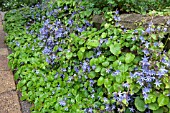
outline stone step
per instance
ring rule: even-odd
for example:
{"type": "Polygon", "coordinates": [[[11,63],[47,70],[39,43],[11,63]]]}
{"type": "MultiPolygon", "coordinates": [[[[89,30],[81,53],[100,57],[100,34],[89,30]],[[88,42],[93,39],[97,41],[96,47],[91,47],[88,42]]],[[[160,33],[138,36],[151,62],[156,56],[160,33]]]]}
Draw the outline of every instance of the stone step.
{"type": "Polygon", "coordinates": [[[0,96],[0,113],[21,113],[20,106],[18,99],[17,92],[15,91],[7,91],[9,92],[1,93],[0,96]]]}

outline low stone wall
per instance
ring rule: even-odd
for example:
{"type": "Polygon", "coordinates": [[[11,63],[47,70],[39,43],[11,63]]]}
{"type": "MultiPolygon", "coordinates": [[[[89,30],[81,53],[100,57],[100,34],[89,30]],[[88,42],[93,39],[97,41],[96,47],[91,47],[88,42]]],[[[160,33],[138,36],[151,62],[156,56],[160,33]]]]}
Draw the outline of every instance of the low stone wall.
{"type": "MultiPolygon", "coordinates": [[[[142,23],[143,28],[144,27],[147,27],[149,22],[152,21],[155,26],[159,25],[163,25],[164,24],[169,20],[170,20],[170,16],[155,16],[153,17],[144,15],[136,14],[121,14],[120,17],[121,19],[120,24],[124,26],[124,27],[130,29],[134,29],[138,27],[136,26],[140,23],[142,23]]],[[[105,19],[104,18],[102,15],[95,15],[92,20],[95,24],[99,24],[98,26],[102,23],[103,23],[105,19]]],[[[168,27],[169,29],[170,27],[170,26],[168,27]]],[[[169,31],[170,33],[170,28],[169,31]]]]}

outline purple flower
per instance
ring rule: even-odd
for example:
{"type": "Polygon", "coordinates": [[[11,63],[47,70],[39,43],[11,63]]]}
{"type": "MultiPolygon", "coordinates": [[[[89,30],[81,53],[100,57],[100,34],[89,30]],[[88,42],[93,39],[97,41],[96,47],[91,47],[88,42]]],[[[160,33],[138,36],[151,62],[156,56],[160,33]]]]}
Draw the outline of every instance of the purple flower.
{"type": "Polygon", "coordinates": [[[135,109],[132,107],[129,108],[130,112],[135,112],[135,109]]]}
{"type": "Polygon", "coordinates": [[[52,51],[46,46],[43,51],[43,54],[48,54],[52,51]]]}
{"type": "Polygon", "coordinates": [[[150,43],[147,41],[145,43],[146,48],[148,48],[150,43]]]}
{"type": "Polygon", "coordinates": [[[134,74],[130,72],[130,78],[133,79],[131,78],[136,78],[139,74],[140,73],[136,72],[134,74]]]}
{"type": "Polygon", "coordinates": [[[145,94],[149,93],[151,90],[150,88],[146,87],[145,86],[142,90],[142,93],[145,94]]]}
{"type": "Polygon", "coordinates": [[[94,66],[93,64],[92,69],[95,70],[96,68],[95,64],[94,66]]]}
{"type": "Polygon", "coordinates": [[[114,16],[114,20],[116,21],[120,21],[121,20],[119,16],[114,16]]]}
{"type": "Polygon", "coordinates": [[[115,107],[117,106],[113,105],[111,106],[111,110],[113,110],[117,108],[115,107]]]}
{"type": "Polygon", "coordinates": [[[151,28],[149,26],[146,30],[147,33],[151,33],[151,28]]]}
{"type": "Polygon", "coordinates": [[[146,55],[146,56],[150,54],[148,49],[145,49],[141,51],[146,55]]]}
{"type": "Polygon", "coordinates": [[[97,56],[99,56],[103,53],[100,51],[99,51],[97,52],[97,56]]]}
{"type": "Polygon", "coordinates": [[[140,79],[138,79],[136,83],[140,84],[142,87],[144,85],[143,81],[140,79]]]}
{"type": "Polygon", "coordinates": [[[167,28],[162,29],[165,31],[163,32],[167,32],[167,28]]]}
{"type": "Polygon", "coordinates": [[[128,83],[124,83],[122,86],[126,88],[129,88],[129,84],[128,83]]]}
{"type": "Polygon", "coordinates": [[[106,69],[106,73],[110,73],[112,71],[110,69],[106,69]]]}
{"type": "Polygon", "coordinates": [[[85,31],[84,30],[83,26],[82,28],[78,27],[77,30],[79,32],[85,31]]]}
{"type": "Polygon", "coordinates": [[[105,96],[104,99],[103,97],[104,103],[108,102],[108,100],[105,96]]]}
{"type": "Polygon", "coordinates": [[[69,19],[68,22],[69,25],[72,25],[73,24],[73,20],[71,19],[69,19]]]}
{"type": "Polygon", "coordinates": [[[167,25],[170,25],[170,20],[168,20],[167,23],[167,25]]]}
{"type": "Polygon", "coordinates": [[[89,108],[88,111],[89,113],[93,113],[93,109],[91,108],[89,108]]]}
{"type": "Polygon", "coordinates": [[[114,76],[115,76],[121,73],[119,72],[121,71],[117,70],[113,73],[111,74],[114,76]]]}
{"type": "Polygon", "coordinates": [[[143,96],[144,100],[147,100],[148,98],[148,94],[144,94],[143,96]]]}
{"type": "Polygon", "coordinates": [[[50,23],[50,20],[48,18],[44,23],[45,27],[46,26],[50,23]]]}
{"type": "Polygon", "coordinates": [[[68,7],[66,6],[63,7],[65,8],[63,9],[68,10],[68,7]]]}
{"type": "Polygon", "coordinates": [[[157,86],[155,87],[161,87],[159,86],[163,83],[159,82],[161,81],[156,79],[155,83],[153,83],[157,86]]]}
{"type": "Polygon", "coordinates": [[[87,21],[85,19],[85,23],[87,26],[91,26],[91,24],[87,21]]]}
{"type": "Polygon", "coordinates": [[[115,14],[118,15],[119,13],[118,9],[117,11],[116,9],[115,14]]]}
{"type": "Polygon", "coordinates": [[[105,108],[106,111],[109,111],[110,107],[108,104],[107,104],[105,108]]]}
{"type": "Polygon", "coordinates": [[[145,40],[143,36],[140,36],[139,39],[140,39],[142,43],[146,41],[145,40]]]}
{"type": "Polygon", "coordinates": [[[65,106],[66,104],[66,102],[62,100],[58,103],[62,106],[65,106]]]}

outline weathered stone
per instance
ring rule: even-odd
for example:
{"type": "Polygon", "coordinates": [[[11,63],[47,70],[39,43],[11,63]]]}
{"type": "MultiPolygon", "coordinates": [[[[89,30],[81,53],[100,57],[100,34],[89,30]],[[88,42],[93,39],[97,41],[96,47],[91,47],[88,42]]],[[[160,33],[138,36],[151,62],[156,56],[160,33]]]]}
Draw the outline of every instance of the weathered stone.
{"type": "MultiPolygon", "coordinates": [[[[6,44],[5,43],[5,39],[4,36],[5,38],[5,33],[3,32],[0,32],[0,48],[7,48],[6,44]]],[[[1,31],[1,27],[0,26],[0,31],[1,31]]]]}
{"type": "Polygon", "coordinates": [[[0,93],[2,93],[8,91],[15,90],[16,89],[14,81],[12,72],[8,71],[0,71],[0,93]]]}
{"type": "Polygon", "coordinates": [[[9,70],[8,65],[8,61],[7,56],[3,55],[0,55],[0,72],[2,70],[6,71],[4,70],[9,70]]]}
{"type": "Polygon", "coordinates": [[[0,48],[0,56],[4,55],[8,55],[8,49],[6,48],[0,48]]]}
{"type": "Polygon", "coordinates": [[[20,105],[18,99],[18,97],[16,91],[8,91],[10,92],[1,93],[0,96],[0,113],[21,113],[20,109],[20,105]]]}
{"type": "Polygon", "coordinates": [[[150,22],[152,21],[155,26],[160,25],[167,24],[165,23],[169,20],[167,19],[170,19],[170,16],[153,16],[155,17],[141,15],[139,14],[123,14],[121,15],[120,16],[121,19],[120,24],[122,25],[126,27],[126,28],[130,28],[133,29],[138,27],[137,24],[138,23],[142,23],[143,28],[144,27],[147,27],[149,23],[150,22]]]}
{"type": "MultiPolygon", "coordinates": [[[[153,17],[144,15],[136,14],[121,14],[120,17],[121,19],[120,24],[122,25],[126,28],[133,29],[137,28],[139,23],[143,23],[142,24],[143,27],[147,27],[149,22],[152,21],[154,25],[161,25],[166,23],[169,18],[170,21],[170,16],[155,16],[153,17]]],[[[92,21],[97,24],[98,23],[100,25],[104,22],[105,18],[104,20],[104,16],[100,15],[95,15],[94,17],[93,15],[92,21]]],[[[170,29],[170,26],[169,27],[170,29]]]]}

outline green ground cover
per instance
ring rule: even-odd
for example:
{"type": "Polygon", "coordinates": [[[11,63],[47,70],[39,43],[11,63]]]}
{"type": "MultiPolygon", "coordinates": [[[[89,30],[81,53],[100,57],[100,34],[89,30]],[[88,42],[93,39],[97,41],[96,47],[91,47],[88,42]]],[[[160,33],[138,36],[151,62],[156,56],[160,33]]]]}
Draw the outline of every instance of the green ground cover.
{"type": "Polygon", "coordinates": [[[13,53],[8,56],[9,60],[9,65],[14,72],[15,70],[15,80],[18,80],[17,89],[22,92],[22,100],[26,100],[34,104],[31,109],[32,113],[84,113],[112,113],[123,112],[127,113],[138,112],[150,112],[157,113],[170,112],[170,87],[169,83],[170,53],[169,49],[164,49],[169,39],[168,36],[168,28],[170,25],[170,20],[167,20],[166,25],[154,26],[152,21],[148,23],[148,27],[146,29],[140,26],[136,29],[127,29],[120,24],[120,14],[125,12],[132,11],[145,14],[155,9],[159,10],[158,14],[168,14],[167,9],[163,11],[158,9],[167,7],[169,2],[155,1],[146,2],[138,1],[139,7],[133,4],[129,6],[134,0],[125,1],[123,0],[114,1],[110,0],[100,1],[80,1],[70,0],[66,1],[58,0],[55,2],[47,2],[33,6],[35,7],[27,7],[11,10],[6,13],[4,28],[8,35],[6,38],[6,42],[11,49],[13,53]],[[95,14],[100,14],[104,16],[105,20],[101,25],[100,29],[95,28],[92,18],[95,14]],[[122,5],[123,1],[127,5],[122,5]],[[164,3],[167,5],[159,5],[164,3]]]}

